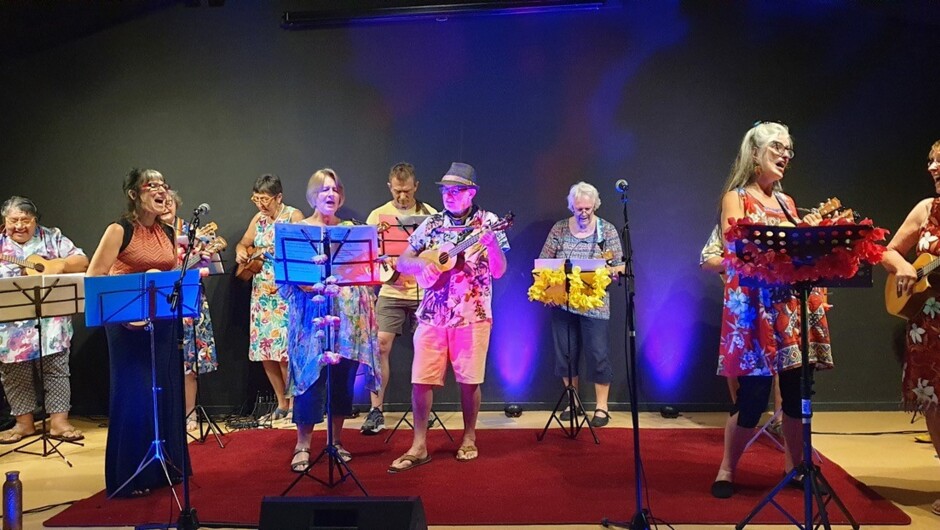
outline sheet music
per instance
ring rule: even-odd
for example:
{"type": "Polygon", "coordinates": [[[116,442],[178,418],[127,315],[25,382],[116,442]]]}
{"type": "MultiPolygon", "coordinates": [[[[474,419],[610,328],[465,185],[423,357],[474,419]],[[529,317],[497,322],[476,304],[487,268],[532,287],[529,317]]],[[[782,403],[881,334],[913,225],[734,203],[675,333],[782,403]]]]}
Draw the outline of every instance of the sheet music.
{"type": "MultiPolygon", "coordinates": [[[[591,272],[606,267],[606,261],[602,259],[570,259],[572,267],[580,267],[583,272],[591,272]]],[[[559,269],[563,268],[566,260],[559,258],[554,258],[550,259],[534,259],[534,269],[540,269],[544,268],[553,269],[559,269]]]]}

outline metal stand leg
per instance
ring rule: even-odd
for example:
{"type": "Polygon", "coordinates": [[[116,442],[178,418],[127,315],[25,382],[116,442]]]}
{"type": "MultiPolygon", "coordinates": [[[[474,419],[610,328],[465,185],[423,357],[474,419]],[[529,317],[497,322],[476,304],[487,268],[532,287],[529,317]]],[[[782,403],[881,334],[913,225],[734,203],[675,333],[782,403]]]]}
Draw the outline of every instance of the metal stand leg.
{"type": "Polygon", "coordinates": [[[305,476],[329,488],[342,484],[347,478],[351,478],[362,492],[365,497],[369,495],[352,471],[349,465],[342,458],[334,444],[333,429],[333,416],[331,404],[332,398],[332,372],[333,365],[326,365],[327,383],[326,419],[327,427],[327,444],[317,457],[304,472],[299,475],[280,495],[285,497],[301,479],[305,476]],[[328,477],[325,481],[309,473],[325,456],[328,462],[328,477]]]}
{"type": "Polygon", "coordinates": [[[173,486],[173,481],[170,476],[169,470],[171,466],[182,478],[183,474],[169,459],[164,448],[165,440],[161,439],[159,419],[159,393],[163,390],[158,386],[156,368],[156,357],[153,322],[148,319],[146,327],[149,333],[150,342],[152,389],[152,408],[154,432],[154,439],[135,472],[107,498],[113,498],[128,485],[155,460],[159,462],[178,508],[182,511],[182,504],[173,486]]]}
{"type": "MultiPolygon", "coordinates": [[[[385,443],[387,444],[395,433],[403,423],[407,424],[410,428],[414,429],[414,425],[407,419],[408,414],[412,412],[412,407],[410,404],[409,407],[403,414],[386,438],[385,443]]],[[[430,417],[428,426],[429,430],[435,423],[439,424],[452,443],[454,439],[444,424],[435,411],[431,408],[430,413],[430,417]]]]}
{"type": "Polygon", "coordinates": [[[814,369],[809,362],[809,334],[807,300],[810,287],[801,286],[798,290],[801,313],[801,346],[802,352],[801,382],[803,458],[802,462],[794,467],[772,491],[760,501],[741,523],[737,524],[735,528],[739,530],[745,527],[767,504],[771,504],[787,517],[792,524],[803,530],[808,530],[822,526],[828,530],[831,529],[827,508],[828,502],[833,501],[853,528],[857,530],[859,526],[825,478],[819,468],[813,461],[812,432],[811,428],[814,369]],[[774,499],[778,492],[799,476],[804,493],[804,519],[802,523],[782,508],[774,499]]]}

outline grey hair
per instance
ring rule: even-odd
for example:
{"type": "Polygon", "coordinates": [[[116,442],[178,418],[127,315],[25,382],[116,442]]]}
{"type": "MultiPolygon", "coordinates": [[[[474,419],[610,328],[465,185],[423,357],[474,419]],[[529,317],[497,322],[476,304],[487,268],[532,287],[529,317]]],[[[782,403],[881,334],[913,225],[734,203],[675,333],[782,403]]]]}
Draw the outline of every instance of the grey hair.
{"type": "Polygon", "coordinates": [[[574,211],[574,202],[579,198],[587,198],[593,200],[595,210],[601,206],[601,200],[597,188],[583,181],[579,181],[570,188],[567,201],[569,211],[574,211]]]}
{"type": "Polygon", "coordinates": [[[0,215],[5,219],[14,210],[20,210],[29,215],[30,215],[39,220],[40,214],[34,202],[28,198],[19,196],[13,196],[0,205],[0,215]]]}
{"type": "MultiPolygon", "coordinates": [[[[769,143],[782,134],[790,139],[792,148],[792,138],[786,125],[775,122],[760,122],[754,126],[745,134],[734,162],[729,176],[722,191],[722,196],[729,191],[745,186],[755,180],[757,175],[755,170],[757,166],[755,159],[761,155],[767,147],[769,143]]],[[[774,191],[782,191],[779,181],[774,184],[774,191]]]]}
{"type": "Polygon", "coordinates": [[[183,205],[183,201],[178,191],[173,189],[169,189],[166,193],[169,198],[173,201],[177,209],[177,210],[183,205]]]}

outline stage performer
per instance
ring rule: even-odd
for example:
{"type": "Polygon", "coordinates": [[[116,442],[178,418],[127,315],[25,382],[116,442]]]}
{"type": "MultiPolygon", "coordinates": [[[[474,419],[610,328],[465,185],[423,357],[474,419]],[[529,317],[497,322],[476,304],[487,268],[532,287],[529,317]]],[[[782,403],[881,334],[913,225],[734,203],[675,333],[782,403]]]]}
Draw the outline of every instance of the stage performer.
{"type": "MultiPolygon", "coordinates": [[[[739,275],[729,267],[725,279],[718,375],[738,378],[739,388],[725,428],[724,456],[710,493],[717,498],[730,498],[733,494],[734,472],[746,445],[766,408],[774,374],[779,374],[783,416],[783,435],[785,442],[785,469],[788,473],[801,460],[800,337],[800,309],[797,295],[788,288],[765,289],[741,285],[739,275]]],[[[793,156],[792,140],[785,124],[760,121],[745,134],[721,197],[720,218],[723,233],[730,227],[729,219],[745,219],[759,224],[776,225],[786,222],[798,224],[797,211],[793,199],[783,193],[780,182],[793,156]]],[[[818,369],[833,367],[826,314],[827,308],[824,291],[816,289],[808,296],[808,311],[814,316],[809,329],[809,360],[818,369]]],[[[817,213],[808,213],[801,221],[815,226],[821,219],[817,213]]]]}
{"type": "MultiPolygon", "coordinates": [[[[371,409],[361,428],[361,433],[367,435],[378,434],[384,427],[384,417],[383,408],[385,393],[389,383],[390,371],[389,359],[394,340],[405,332],[413,333],[416,322],[414,316],[424,291],[418,287],[413,275],[409,275],[396,272],[391,278],[383,284],[379,292],[375,310],[378,323],[378,338],[382,385],[374,392],[370,394],[371,409]]],[[[366,222],[371,225],[379,225],[381,215],[392,215],[400,218],[418,215],[428,215],[438,212],[435,208],[416,200],[415,196],[419,186],[413,165],[403,162],[393,166],[389,172],[387,186],[392,196],[392,200],[374,209],[369,215],[366,222]]],[[[384,265],[394,270],[398,258],[389,258],[384,265]]]]}
{"type": "MultiPolygon", "coordinates": [[[[33,374],[39,370],[39,357],[42,356],[42,379],[45,391],[45,411],[50,417],[49,433],[51,438],[59,440],[76,441],[83,439],[83,433],[69,423],[68,415],[70,408],[69,351],[73,330],[71,318],[67,316],[42,319],[42,335],[43,343],[41,349],[34,320],[0,323],[0,378],[16,422],[13,427],[0,433],[0,444],[11,444],[40,433],[34,426],[33,410],[38,406],[33,374]]],[[[35,204],[29,198],[14,196],[4,202],[0,210],[5,225],[0,238],[0,255],[22,260],[32,256],[55,261],[63,273],[85,272],[89,262],[84,253],[56,228],[48,228],[39,224],[40,214],[35,204]]],[[[0,277],[5,278],[25,275],[25,270],[13,263],[0,260],[0,277]]]]}
{"type": "MultiPolygon", "coordinates": [[[[921,311],[907,322],[906,348],[902,386],[902,399],[905,410],[919,412],[924,415],[930,439],[940,457],[940,413],[936,389],[940,387],[940,341],[936,338],[940,330],[940,312],[935,298],[931,297],[926,300],[921,311]]],[[[928,198],[921,201],[912,209],[888,245],[882,263],[887,271],[895,274],[898,293],[913,294],[913,288],[918,281],[916,269],[904,257],[914,249],[918,257],[924,254],[940,255],[940,139],[930,147],[927,169],[933,181],[938,197],[928,198]]],[[[932,512],[940,516],[940,498],[931,505],[932,512]]]]}
{"type": "Polygon", "coordinates": [[[471,165],[454,162],[439,183],[445,210],[427,218],[409,239],[409,246],[398,260],[398,270],[421,277],[422,283],[434,285],[426,291],[417,311],[418,325],[414,335],[414,357],[412,369],[414,427],[412,444],[405,454],[394,460],[388,469],[388,473],[398,473],[429,462],[431,458],[426,442],[428,419],[433,399],[433,388],[443,386],[447,360],[451,361],[460,390],[464,429],[462,441],[456,455],[458,461],[467,462],[480,456],[476,443],[476,423],[481,401],[481,391],[492,323],[492,280],[506,273],[507,263],[504,252],[510,248],[505,233],[486,230],[484,226],[497,222],[497,216],[478,207],[473,201],[478,189],[476,172],[471,165]],[[454,269],[441,273],[433,262],[420,256],[423,251],[437,249],[443,245],[457,241],[477,230],[483,230],[477,247],[471,247],[464,259],[457,258],[454,269]]]}
{"type": "MultiPolygon", "coordinates": [[[[208,301],[204,289],[200,296],[200,314],[198,318],[184,317],[183,322],[184,348],[184,372],[186,427],[187,431],[194,431],[198,429],[198,418],[195,412],[199,376],[216,371],[218,367],[217,351],[208,301]],[[192,369],[195,364],[196,370],[192,369]]],[[[188,244],[190,228],[189,224],[177,215],[177,210],[184,203],[176,190],[169,189],[165,203],[167,211],[161,217],[161,221],[173,227],[177,246],[177,253],[181,264],[188,244]]],[[[219,267],[218,254],[206,256],[195,266],[210,269],[219,267]]],[[[197,246],[194,252],[198,252],[200,241],[196,239],[197,246]]]]}
{"type": "MultiPolygon", "coordinates": [[[[568,386],[568,365],[570,357],[572,372],[571,384],[577,389],[579,382],[579,361],[583,353],[586,360],[586,379],[594,383],[596,404],[591,426],[602,427],[609,423],[608,397],[613,374],[609,354],[609,337],[610,305],[609,294],[605,293],[602,307],[586,310],[578,310],[561,305],[551,309],[552,329],[555,346],[555,375],[562,378],[563,385],[568,386]]],[[[538,258],[585,259],[607,259],[612,274],[624,274],[623,254],[618,233],[613,224],[597,216],[596,212],[602,203],[598,191],[593,185],[579,181],[570,188],[567,198],[568,209],[573,215],[555,223],[551,229],[538,258]]],[[[561,419],[569,421],[572,409],[562,412],[561,419]]],[[[577,415],[583,414],[583,410],[576,410],[577,415]]]]}
{"type": "MultiPolygon", "coordinates": [[[[105,325],[110,359],[110,391],[109,424],[105,460],[106,493],[123,497],[146,495],[153,488],[168,485],[159,461],[153,461],[128,484],[124,485],[135,473],[154,440],[153,397],[151,387],[155,384],[162,389],[159,402],[159,427],[166,454],[173,466],[168,466],[171,480],[176,483],[183,477],[178,473],[183,461],[182,447],[185,442],[183,392],[175,322],[171,320],[152,321],[156,361],[156,382],[152,381],[150,333],[142,326],[105,325]]],[[[123,186],[126,208],[121,218],[107,227],[95,252],[88,270],[88,276],[117,275],[172,270],[178,265],[173,228],[159,220],[166,210],[168,185],[161,173],[155,170],[134,168],[126,175],[123,186]]]]}
{"type": "MultiPolygon", "coordinates": [[[[322,341],[315,336],[317,329],[311,323],[320,307],[311,286],[281,285],[281,291],[289,306],[289,332],[288,339],[289,369],[288,389],[294,400],[293,420],[297,427],[297,440],[290,466],[293,471],[301,473],[310,467],[310,445],[314,424],[322,423],[327,399],[327,372],[322,341]]],[[[330,404],[333,434],[333,444],[341,458],[348,463],[353,455],[341,445],[345,418],[352,414],[354,383],[359,367],[363,368],[366,388],[373,393],[381,384],[377,361],[379,349],[374,304],[374,290],[367,286],[342,286],[332,298],[331,314],[340,318],[339,329],[334,352],[340,355],[339,362],[331,366],[330,404]]],[[[345,201],[345,192],[342,182],[332,169],[325,168],[315,172],[308,181],[307,200],[314,209],[313,214],[300,222],[316,226],[353,226],[352,222],[341,220],[336,214],[345,201]]]]}
{"type": "MultiPolygon", "coordinates": [[[[286,387],[288,365],[287,348],[287,306],[274,282],[273,260],[264,259],[260,271],[253,276],[250,309],[249,360],[260,361],[277,399],[277,408],[265,420],[273,421],[287,419],[290,413],[290,403],[285,391],[286,387]]],[[[259,210],[252,219],[244,235],[236,246],[236,263],[245,265],[251,258],[273,252],[274,224],[278,222],[298,222],[304,218],[301,211],[283,203],[283,193],[281,181],[276,175],[266,174],[258,178],[254,185],[251,200],[259,210]]]]}
{"type": "MultiPolygon", "coordinates": [[[[701,252],[699,265],[703,270],[719,274],[723,284],[725,279],[725,269],[723,264],[724,246],[720,226],[716,224],[701,252]]],[[[773,380],[774,412],[780,411],[782,404],[779,388],[778,377],[775,373],[773,380]]],[[[738,382],[735,376],[726,378],[732,403],[736,400],[738,382]]],[[[782,435],[782,418],[777,418],[769,428],[774,434],[782,435]]]]}

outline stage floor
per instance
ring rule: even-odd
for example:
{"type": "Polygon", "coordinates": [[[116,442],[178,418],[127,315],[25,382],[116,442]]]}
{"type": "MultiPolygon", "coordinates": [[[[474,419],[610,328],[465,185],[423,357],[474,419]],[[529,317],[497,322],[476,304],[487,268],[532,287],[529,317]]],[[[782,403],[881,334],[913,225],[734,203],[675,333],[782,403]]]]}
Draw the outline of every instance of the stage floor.
{"type": "MultiPolygon", "coordinates": [[[[930,504],[940,496],[940,468],[932,446],[913,442],[913,432],[926,430],[922,419],[911,425],[909,414],[898,412],[821,412],[814,416],[814,433],[814,445],[853,476],[893,502],[912,518],[912,526],[880,526],[884,529],[923,529],[940,527],[940,517],[931,513],[930,504]]],[[[24,485],[24,510],[86,498],[104,488],[103,468],[106,427],[79,417],[72,422],[86,433],[85,447],[64,444],[61,448],[74,467],[70,468],[57,456],[41,457],[15,453],[0,458],[0,470],[20,470],[24,485]]],[[[698,428],[722,426],[726,415],[718,413],[688,413],[672,420],[661,418],[657,413],[640,414],[640,428],[698,428]]],[[[548,417],[548,411],[527,411],[519,418],[511,419],[498,412],[481,412],[479,428],[542,428],[548,417]]],[[[24,516],[24,529],[41,529],[43,521],[62,510],[63,506],[24,516]]],[[[600,528],[599,525],[510,526],[515,530],[561,528],[570,530],[600,528]]],[[[459,431],[462,425],[459,412],[439,413],[446,426],[459,431]]],[[[630,427],[630,417],[628,412],[613,412],[610,426],[630,427]]],[[[733,528],[729,525],[676,525],[677,530],[733,528]]],[[[347,420],[348,436],[357,436],[361,419],[347,420]]],[[[470,530],[483,527],[457,526],[432,526],[436,529],[470,530]]],[[[398,412],[386,415],[386,422],[397,422],[398,412]]],[[[384,436],[374,436],[375,443],[382,443],[384,436]]],[[[756,525],[748,528],[782,528],[756,525]]],[[[14,446],[0,447],[1,453],[14,446]]],[[[624,499],[624,503],[632,503],[634,499],[624,499]]],[[[211,437],[206,443],[215,443],[211,437]]],[[[395,436],[407,436],[406,432],[395,436]]]]}

